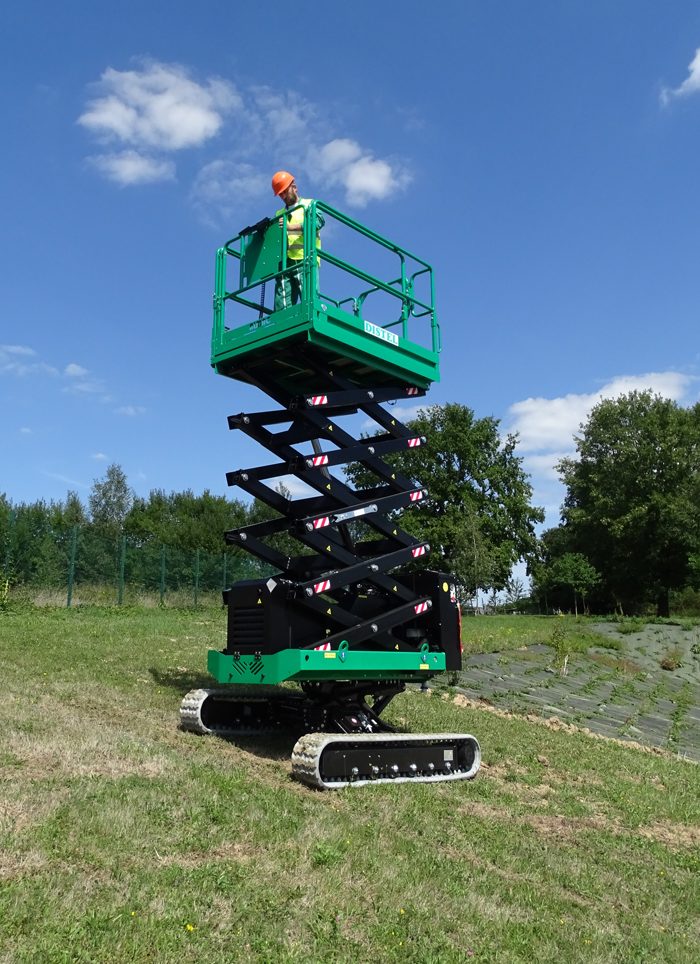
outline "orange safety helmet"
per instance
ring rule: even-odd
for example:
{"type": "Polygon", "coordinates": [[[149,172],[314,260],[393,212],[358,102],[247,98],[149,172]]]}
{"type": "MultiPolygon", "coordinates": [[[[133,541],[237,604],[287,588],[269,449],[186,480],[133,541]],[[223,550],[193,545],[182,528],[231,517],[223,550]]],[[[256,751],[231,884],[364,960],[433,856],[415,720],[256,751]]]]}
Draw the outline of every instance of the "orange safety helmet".
{"type": "Polygon", "coordinates": [[[294,180],[294,176],[290,173],[286,171],[277,171],[272,178],[272,188],[274,195],[279,196],[289,187],[294,180]]]}

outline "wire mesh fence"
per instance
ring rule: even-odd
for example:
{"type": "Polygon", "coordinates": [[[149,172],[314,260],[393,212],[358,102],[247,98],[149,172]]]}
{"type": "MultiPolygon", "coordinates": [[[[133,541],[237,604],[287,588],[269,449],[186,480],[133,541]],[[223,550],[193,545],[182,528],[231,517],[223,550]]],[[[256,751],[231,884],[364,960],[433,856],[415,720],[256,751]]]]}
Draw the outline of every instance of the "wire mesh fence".
{"type": "Polygon", "coordinates": [[[37,604],[74,606],[83,604],[188,606],[221,605],[221,592],[237,580],[261,578],[274,572],[271,568],[234,548],[216,552],[198,547],[191,548],[123,535],[112,536],[94,531],[93,527],[76,525],[59,531],[23,532],[20,538],[5,538],[4,554],[0,559],[0,590],[6,595],[23,594],[37,604]]]}

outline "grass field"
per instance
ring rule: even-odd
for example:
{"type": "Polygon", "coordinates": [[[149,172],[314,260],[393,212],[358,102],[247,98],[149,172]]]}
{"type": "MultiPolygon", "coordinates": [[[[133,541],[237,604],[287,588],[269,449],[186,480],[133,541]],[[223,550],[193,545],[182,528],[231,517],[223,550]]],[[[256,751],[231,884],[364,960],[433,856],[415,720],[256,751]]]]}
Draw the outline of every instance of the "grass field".
{"type": "MultiPolygon", "coordinates": [[[[175,724],[181,693],[208,680],[202,671],[208,647],[222,645],[223,612],[81,608],[70,611],[49,609],[0,612],[1,701],[0,707],[0,962],[44,962],[421,961],[611,961],[697,962],[700,943],[700,768],[686,761],[467,707],[448,691],[409,692],[396,699],[387,714],[402,729],[472,731],[482,744],[484,767],[475,781],[461,784],[387,786],[319,794],[290,780],[289,742],[236,744],[180,733],[175,724]]],[[[510,647],[546,641],[552,630],[544,621],[511,618],[465,621],[468,649],[510,647]]]]}
{"type": "Polygon", "coordinates": [[[589,629],[590,621],[583,617],[577,618],[570,616],[554,617],[505,615],[501,616],[482,616],[463,618],[462,637],[465,656],[474,653],[500,652],[537,644],[551,644],[561,637],[565,638],[568,652],[584,652],[591,646],[617,648],[616,641],[603,638],[589,629]]]}

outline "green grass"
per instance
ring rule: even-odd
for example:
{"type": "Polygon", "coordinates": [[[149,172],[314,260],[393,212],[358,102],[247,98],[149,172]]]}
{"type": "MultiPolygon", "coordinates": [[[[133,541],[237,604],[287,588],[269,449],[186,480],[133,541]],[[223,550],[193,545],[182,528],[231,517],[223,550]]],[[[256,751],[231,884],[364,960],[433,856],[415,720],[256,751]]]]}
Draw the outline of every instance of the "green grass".
{"type": "Polygon", "coordinates": [[[567,652],[585,652],[592,647],[602,647],[620,650],[620,641],[589,630],[587,625],[592,621],[585,617],[563,616],[549,617],[535,616],[492,615],[462,618],[462,638],[465,657],[472,653],[502,652],[539,644],[552,646],[560,650],[564,644],[567,652]]]}
{"type": "MultiPolygon", "coordinates": [[[[388,716],[405,729],[474,732],[482,744],[485,765],[476,781],[461,784],[388,786],[319,794],[291,781],[288,741],[236,744],[182,733],[176,727],[177,706],[184,690],[204,682],[206,650],[224,639],[222,611],[80,609],[8,611],[0,615],[0,656],[3,673],[0,711],[0,962],[121,962],[344,961],[489,962],[634,961],[695,962],[699,938],[699,768],[684,761],[459,705],[460,697],[411,691],[394,700],[388,716]]],[[[512,647],[551,638],[552,621],[505,616],[504,643],[495,646],[496,616],[464,622],[469,648],[512,647]]]]}

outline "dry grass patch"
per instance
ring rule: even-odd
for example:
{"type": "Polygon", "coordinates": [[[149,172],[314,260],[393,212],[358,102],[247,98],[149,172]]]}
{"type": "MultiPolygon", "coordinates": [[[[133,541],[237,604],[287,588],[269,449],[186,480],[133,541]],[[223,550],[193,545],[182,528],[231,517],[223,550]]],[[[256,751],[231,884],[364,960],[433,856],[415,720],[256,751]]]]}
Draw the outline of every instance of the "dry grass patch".
{"type": "Polygon", "coordinates": [[[696,849],[700,848],[700,827],[694,827],[680,824],[666,823],[656,823],[638,828],[637,833],[641,836],[662,844],[672,850],[696,849]]]}
{"type": "Polygon", "coordinates": [[[33,877],[36,873],[44,871],[50,866],[50,860],[38,851],[29,851],[21,854],[0,851],[0,881],[7,882],[33,877]]]}
{"type": "Polygon", "coordinates": [[[152,778],[163,776],[170,767],[165,755],[155,752],[152,756],[141,743],[133,743],[123,734],[108,727],[83,730],[75,720],[72,725],[65,728],[58,726],[40,737],[22,732],[6,734],[5,745],[17,760],[16,778],[20,780],[41,780],[50,777],[98,777],[117,778],[134,775],[152,778]]]}
{"type": "Polygon", "coordinates": [[[161,867],[167,867],[194,868],[213,863],[248,863],[255,860],[260,856],[259,850],[249,843],[231,842],[231,843],[214,847],[208,851],[192,851],[184,854],[180,853],[164,854],[155,851],[154,859],[148,858],[148,866],[161,867]]]}
{"type": "Polygon", "coordinates": [[[515,823],[528,827],[551,840],[569,841],[578,839],[583,831],[603,832],[630,838],[641,837],[677,851],[687,849],[692,850],[700,846],[700,828],[681,824],[663,824],[657,823],[633,828],[625,827],[618,818],[600,812],[578,817],[550,814],[531,813],[514,815],[508,807],[475,802],[471,802],[459,808],[459,814],[488,821],[515,823]]]}
{"type": "Polygon", "coordinates": [[[14,778],[13,781],[0,782],[0,834],[19,835],[43,823],[67,797],[69,792],[66,788],[52,788],[50,795],[36,793],[32,784],[14,778]]]}

